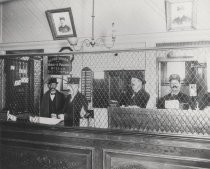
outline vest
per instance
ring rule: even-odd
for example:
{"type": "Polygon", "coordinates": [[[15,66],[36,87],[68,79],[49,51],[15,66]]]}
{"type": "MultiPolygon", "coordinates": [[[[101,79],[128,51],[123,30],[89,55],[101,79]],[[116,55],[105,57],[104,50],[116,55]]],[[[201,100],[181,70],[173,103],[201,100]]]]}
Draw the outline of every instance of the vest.
{"type": "Polygon", "coordinates": [[[56,107],[56,97],[54,97],[53,102],[49,96],[49,114],[51,117],[51,114],[57,114],[56,107]]]}

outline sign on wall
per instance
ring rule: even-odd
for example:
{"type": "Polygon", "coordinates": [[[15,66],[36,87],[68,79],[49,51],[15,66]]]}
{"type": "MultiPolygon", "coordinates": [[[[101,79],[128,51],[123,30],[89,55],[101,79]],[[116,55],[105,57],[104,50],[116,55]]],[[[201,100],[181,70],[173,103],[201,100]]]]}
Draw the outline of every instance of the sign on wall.
{"type": "Polygon", "coordinates": [[[86,98],[90,103],[91,101],[92,96],[93,80],[93,71],[88,67],[86,67],[82,69],[81,76],[81,90],[82,94],[86,96],[86,98]]]}
{"type": "Polygon", "coordinates": [[[48,74],[55,75],[69,75],[70,71],[72,70],[72,66],[70,58],[70,56],[48,56],[48,74]]]}

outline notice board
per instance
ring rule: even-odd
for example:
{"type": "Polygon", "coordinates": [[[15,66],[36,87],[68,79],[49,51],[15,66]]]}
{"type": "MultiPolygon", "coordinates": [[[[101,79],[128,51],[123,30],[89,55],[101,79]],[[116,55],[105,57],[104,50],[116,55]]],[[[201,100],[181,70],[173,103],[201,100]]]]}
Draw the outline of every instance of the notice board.
{"type": "Polygon", "coordinates": [[[71,57],[69,56],[48,56],[48,74],[55,75],[69,75],[72,69],[71,57]]]}
{"type": "Polygon", "coordinates": [[[86,98],[90,103],[91,101],[92,96],[93,82],[93,71],[88,67],[86,67],[82,69],[81,76],[81,90],[82,94],[86,96],[86,98]]]}

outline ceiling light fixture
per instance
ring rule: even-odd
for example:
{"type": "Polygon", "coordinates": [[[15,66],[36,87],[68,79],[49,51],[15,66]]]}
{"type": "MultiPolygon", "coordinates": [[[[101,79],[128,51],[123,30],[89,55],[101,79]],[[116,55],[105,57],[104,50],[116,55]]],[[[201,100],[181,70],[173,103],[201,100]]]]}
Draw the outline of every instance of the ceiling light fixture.
{"type": "Polygon", "coordinates": [[[78,45],[78,38],[76,37],[71,37],[67,39],[68,43],[72,46],[75,51],[80,51],[84,46],[88,47],[92,46],[90,47],[99,46],[103,46],[109,49],[113,48],[114,46],[114,44],[116,40],[116,35],[115,24],[113,21],[112,26],[112,34],[111,39],[112,43],[108,45],[107,43],[106,45],[104,38],[99,38],[95,39],[94,34],[94,21],[95,17],[94,12],[95,4],[95,0],[91,1],[93,2],[92,7],[92,33],[91,40],[87,39],[85,39],[81,42],[79,43],[82,45],[78,45]]]}

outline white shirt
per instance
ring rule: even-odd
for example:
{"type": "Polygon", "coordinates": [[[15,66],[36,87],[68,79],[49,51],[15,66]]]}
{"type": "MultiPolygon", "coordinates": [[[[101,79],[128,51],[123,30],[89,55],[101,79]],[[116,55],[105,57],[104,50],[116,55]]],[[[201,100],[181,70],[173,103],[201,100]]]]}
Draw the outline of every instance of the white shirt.
{"type": "Polygon", "coordinates": [[[55,96],[55,94],[50,94],[50,97],[52,101],[54,100],[55,96]]]}

